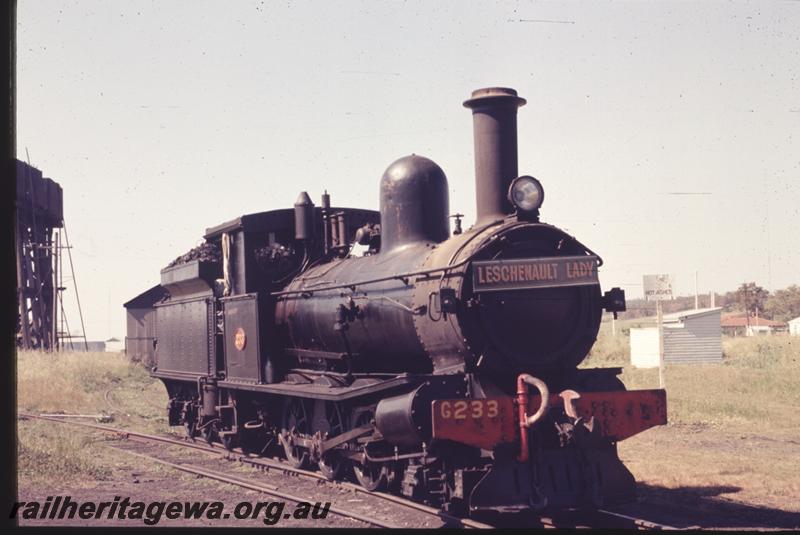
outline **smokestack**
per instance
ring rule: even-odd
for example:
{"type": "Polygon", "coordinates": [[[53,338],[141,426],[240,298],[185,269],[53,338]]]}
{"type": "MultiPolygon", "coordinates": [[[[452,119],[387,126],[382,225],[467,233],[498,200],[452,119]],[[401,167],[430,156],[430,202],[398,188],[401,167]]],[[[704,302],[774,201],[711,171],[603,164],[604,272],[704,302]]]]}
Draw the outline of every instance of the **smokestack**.
{"type": "Polygon", "coordinates": [[[498,87],[473,90],[471,99],[464,102],[464,106],[471,109],[473,114],[475,155],[477,214],[477,224],[487,223],[513,213],[513,208],[507,197],[509,187],[512,180],[518,176],[517,127],[517,108],[525,104],[526,100],[518,96],[514,89],[498,87]]]}

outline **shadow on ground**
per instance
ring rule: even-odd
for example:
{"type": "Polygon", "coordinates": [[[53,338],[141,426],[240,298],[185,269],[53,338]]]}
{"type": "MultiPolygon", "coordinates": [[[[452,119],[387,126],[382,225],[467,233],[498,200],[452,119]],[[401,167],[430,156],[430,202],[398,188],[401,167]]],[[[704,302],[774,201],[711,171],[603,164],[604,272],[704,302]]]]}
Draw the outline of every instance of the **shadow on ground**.
{"type": "Polygon", "coordinates": [[[706,486],[667,488],[638,483],[639,500],[637,504],[608,508],[616,512],[644,518],[651,521],[681,527],[698,526],[704,528],[764,528],[795,529],[800,528],[800,513],[736,502],[731,495],[740,491],[741,487],[731,486],[706,486]]]}
{"type": "MultiPolygon", "coordinates": [[[[606,510],[655,523],[679,528],[758,529],[800,529],[800,513],[734,502],[729,496],[743,490],[735,486],[708,486],[668,488],[639,483],[638,488],[638,501],[627,505],[601,507],[606,510]]],[[[569,527],[580,526],[609,528],[618,527],[637,529],[637,525],[620,518],[615,519],[589,512],[540,512],[492,515],[481,520],[498,527],[540,527],[546,525],[554,527],[569,527]],[[542,517],[548,519],[547,524],[541,524],[542,517]]]]}

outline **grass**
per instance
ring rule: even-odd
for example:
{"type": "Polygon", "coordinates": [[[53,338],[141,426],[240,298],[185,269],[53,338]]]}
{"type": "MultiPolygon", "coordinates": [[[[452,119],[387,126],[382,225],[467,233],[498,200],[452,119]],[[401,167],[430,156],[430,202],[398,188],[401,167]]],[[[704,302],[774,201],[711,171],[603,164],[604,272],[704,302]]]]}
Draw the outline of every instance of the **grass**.
{"type": "Polygon", "coordinates": [[[76,414],[107,414],[117,425],[123,427],[134,426],[145,431],[167,431],[166,412],[167,394],[162,383],[150,377],[146,368],[138,363],[133,363],[122,353],[96,352],[74,352],[48,353],[33,351],[19,351],[17,359],[18,409],[38,413],[56,412],[76,414]]]}
{"type": "MultiPolygon", "coordinates": [[[[91,352],[48,353],[33,351],[20,351],[17,356],[18,411],[39,413],[96,414],[106,416],[115,426],[140,430],[146,432],[171,432],[166,420],[167,394],[162,383],[149,377],[148,371],[140,364],[131,362],[121,353],[91,352]]],[[[110,478],[114,466],[122,462],[120,453],[92,446],[104,439],[96,434],[79,431],[71,427],[39,421],[21,421],[18,426],[19,481],[41,484],[73,483],[83,481],[100,481],[110,478]]]]}
{"type": "Polygon", "coordinates": [[[31,421],[18,425],[18,476],[20,480],[38,484],[61,484],[84,480],[108,480],[113,473],[105,459],[98,455],[97,448],[92,448],[92,444],[103,439],[83,433],[76,433],[68,427],[41,421],[31,421]]]}

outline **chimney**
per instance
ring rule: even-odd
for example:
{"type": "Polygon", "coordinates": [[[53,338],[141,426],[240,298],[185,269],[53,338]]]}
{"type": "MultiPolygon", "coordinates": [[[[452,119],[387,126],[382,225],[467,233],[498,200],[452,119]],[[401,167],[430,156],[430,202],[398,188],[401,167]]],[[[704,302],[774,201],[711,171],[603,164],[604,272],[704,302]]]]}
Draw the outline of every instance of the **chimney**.
{"type": "Polygon", "coordinates": [[[514,210],[507,197],[509,187],[512,180],[518,176],[517,121],[517,108],[525,104],[526,100],[518,96],[514,89],[498,87],[473,90],[471,98],[462,104],[473,112],[475,155],[477,215],[477,224],[484,224],[511,214],[514,210]]]}

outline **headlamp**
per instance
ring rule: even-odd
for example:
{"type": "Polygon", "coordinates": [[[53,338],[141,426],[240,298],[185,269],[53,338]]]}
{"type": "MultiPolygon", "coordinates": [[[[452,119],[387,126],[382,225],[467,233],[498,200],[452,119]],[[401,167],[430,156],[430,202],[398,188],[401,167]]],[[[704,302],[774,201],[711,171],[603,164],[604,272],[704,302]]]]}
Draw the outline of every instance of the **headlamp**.
{"type": "Polygon", "coordinates": [[[514,179],[509,186],[508,198],[512,205],[520,212],[527,214],[534,214],[541,206],[544,199],[544,191],[540,182],[535,177],[524,175],[514,179]]]}

